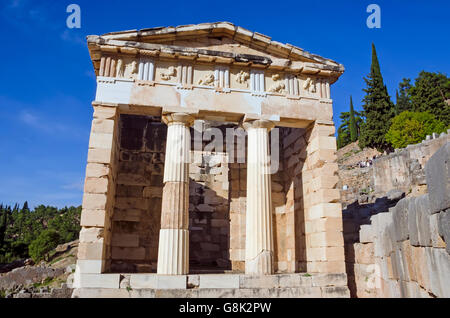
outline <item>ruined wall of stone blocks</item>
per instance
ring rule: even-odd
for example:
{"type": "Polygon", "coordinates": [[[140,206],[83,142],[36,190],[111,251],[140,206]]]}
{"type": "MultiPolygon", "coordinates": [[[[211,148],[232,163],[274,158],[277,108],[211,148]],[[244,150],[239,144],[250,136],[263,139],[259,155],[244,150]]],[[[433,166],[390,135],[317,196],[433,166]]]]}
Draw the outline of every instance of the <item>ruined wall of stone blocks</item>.
{"type": "Polygon", "coordinates": [[[425,184],[425,176],[423,168],[431,156],[441,147],[446,143],[450,141],[450,134],[442,133],[439,137],[424,141],[418,144],[408,146],[402,149],[397,149],[392,153],[386,156],[378,158],[374,161],[372,176],[375,194],[383,194],[392,189],[399,189],[405,192],[412,191],[415,186],[419,186],[425,184]]]}
{"type": "Polygon", "coordinates": [[[359,232],[359,241],[353,244],[352,266],[351,270],[355,283],[349,285],[354,296],[361,297],[450,297],[450,249],[448,244],[450,237],[450,143],[446,142],[428,161],[425,166],[425,172],[428,189],[428,193],[417,197],[405,197],[387,211],[372,215],[368,224],[361,225],[359,232]]]}

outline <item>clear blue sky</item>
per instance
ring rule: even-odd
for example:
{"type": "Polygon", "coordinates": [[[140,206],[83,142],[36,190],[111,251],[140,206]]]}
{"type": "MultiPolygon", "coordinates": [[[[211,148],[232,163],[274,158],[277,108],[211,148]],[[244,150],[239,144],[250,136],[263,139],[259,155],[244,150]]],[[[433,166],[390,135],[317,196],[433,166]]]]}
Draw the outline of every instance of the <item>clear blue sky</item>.
{"type": "Polygon", "coordinates": [[[376,44],[382,72],[390,94],[395,96],[395,89],[403,77],[415,78],[421,70],[438,71],[449,74],[450,66],[450,1],[446,0],[378,0],[266,1],[154,1],[116,0],[94,1],[77,0],[63,1],[2,0],[0,6],[1,61],[0,114],[0,202],[11,204],[28,200],[31,206],[46,204],[60,206],[81,204],[83,182],[92,112],[90,103],[94,98],[96,83],[85,40],[86,35],[149,27],[227,21],[270,36],[277,41],[292,44],[344,64],[346,72],[332,88],[334,103],[334,118],[338,118],[339,113],[348,109],[349,98],[352,94],[356,109],[361,109],[363,78],[369,72],[371,43],[376,44]],[[381,29],[369,29],[366,25],[366,6],[376,2],[381,8],[381,29]],[[68,29],[65,24],[67,16],[66,8],[71,2],[81,6],[81,29],[68,29]]]}

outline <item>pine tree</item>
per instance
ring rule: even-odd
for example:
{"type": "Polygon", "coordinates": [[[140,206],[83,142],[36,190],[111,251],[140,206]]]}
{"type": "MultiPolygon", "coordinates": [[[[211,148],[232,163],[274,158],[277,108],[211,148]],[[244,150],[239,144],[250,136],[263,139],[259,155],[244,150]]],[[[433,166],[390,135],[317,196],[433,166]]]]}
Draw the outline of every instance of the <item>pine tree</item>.
{"type": "Polygon", "coordinates": [[[22,212],[28,212],[30,211],[28,206],[28,202],[26,201],[25,201],[22,208],[22,212]]]}
{"type": "Polygon", "coordinates": [[[376,148],[380,150],[385,150],[389,148],[389,143],[385,140],[385,136],[390,126],[390,121],[394,114],[394,107],[383,81],[377,56],[375,45],[372,43],[372,61],[370,73],[367,78],[364,78],[367,88],[363,90],[366,94],[363,100],[363,104],[365,121],[361,128],[361,133],[359,141],[359,144],[361,148],[367,147],[376,148]]]}
{"type": "Polygon", "coordinates": [[[410,93],[411,88],[410,79],[404,78],[403,77],[403,81],[399,84],[399,91],[396,91],[397,94],[396,99],[396,104],[395,108],[396,110],[395,114],[397,115],[405,111],[411,111],[412,109],[412,105],[410,93]]]}
{"type": "Polygon", "coordinates": [[[7,210],[3,208],[3,205],[0,205],[0,249],[2,248],[4,243],[6,231],[7,223],[7,210]]]}
{"type": "Polygon", "coordinates": [[[410,90],[413,111],[418,112],[428,112],[434,115],[439,120],[443,122],[446,126],[450,126],[450,106],[449,102],[450,98],[450,78],[441,73],[433,73],[422,71],[416,79],[414,85],[410,90]]]}
{"type": "Polygon", "coordinates": [[[399,108],[398,105],[399,107],[398,101],[399,103],[399,98],[398,89],[396,89],[396,103],[394,107],[395,108],[394,112],[396,116],[397,115],[401,112],[399,112],[399,108]]]}
{"type": "Polygon", "coordinates": [[[350,133],[350,138],[351,142],[355,142],[358,138],[357,126],[355,117],[355,113],[353,105],[352,96],[350,96],[350,125],[349,129],[350,133]]]}

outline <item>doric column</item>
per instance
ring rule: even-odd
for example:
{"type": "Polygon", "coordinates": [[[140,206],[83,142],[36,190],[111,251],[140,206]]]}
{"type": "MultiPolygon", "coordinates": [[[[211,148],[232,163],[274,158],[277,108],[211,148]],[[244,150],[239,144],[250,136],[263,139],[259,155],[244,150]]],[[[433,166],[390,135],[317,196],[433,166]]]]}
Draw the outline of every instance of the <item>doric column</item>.
{"type": "Polygon", "coordinates": [[[168,126],[164,172],[164,185],[162,199],[161,224],[159,241],[157,273],[165,275],[176,275],[187,274],[189,271],[189,233],[188,229],[189,221],[188,217],[189,199],[189,172],[190,150],[191,140],[189,127],[192,125],[194,118],[188,114],[180,113],[172,113],[163,116],[163,120],[168,126]]]}
{"type": "Polygon", "coordinates": [[[247,182],[246,234],[245,259],[245,274],[251,274],[262,275],[273,274],[273,263],[274,251],[272,223],[271,177],[270,172],[269,137],[269,131],[275,126],[271,121],[261,120],[257,120],[244,123],[244,127],[248,133],[247,182]]]}

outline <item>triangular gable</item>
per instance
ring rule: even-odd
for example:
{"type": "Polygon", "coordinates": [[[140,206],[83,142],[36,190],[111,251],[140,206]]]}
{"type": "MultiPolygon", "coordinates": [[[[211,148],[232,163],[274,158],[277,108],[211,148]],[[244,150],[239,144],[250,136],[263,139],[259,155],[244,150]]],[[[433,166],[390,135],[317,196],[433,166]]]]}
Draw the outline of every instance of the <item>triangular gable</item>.
{"type": "Polygon", "coordinates": [[[272,41],[270,37],[259,33],[250,31],[228,22],[219,22],[217,23],[205,23],[194,25],[185,25],[174,27],[160,27],[147,29],[116,32],[108,33],[101,36],[101,38],[110,40],[129,41],[144,43],[159,44],[171,46],[190,47],[198,49],[204,49],[215,51],[231,52],[240,54],[263,55],[261,56],[280,58],[289,60],[321,64],[333,67],[334,70],[339,70],[344,71],[343,66],[335,61],[312,54],[298,47],[288,44],[284,44],[276,41],[272,41]]]}

